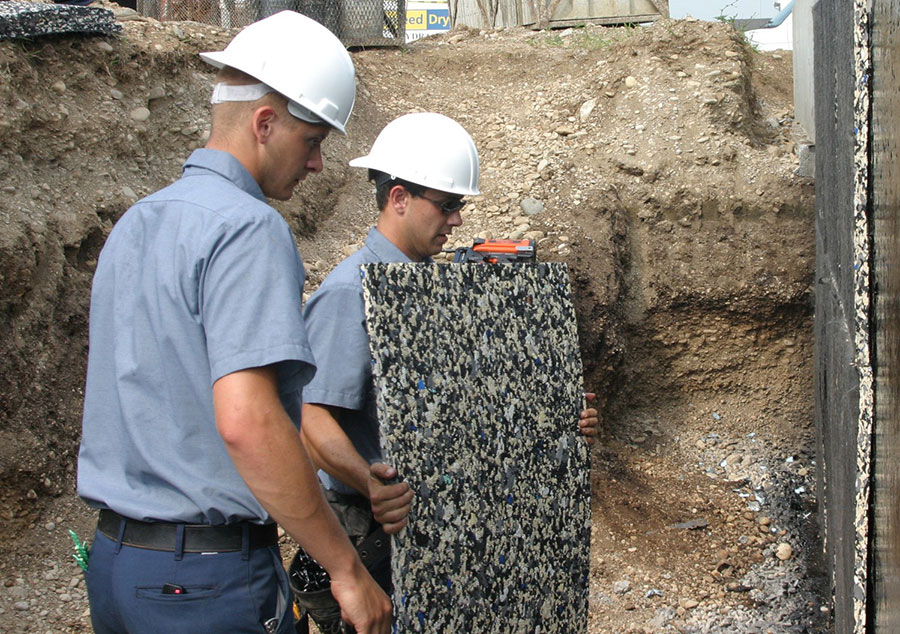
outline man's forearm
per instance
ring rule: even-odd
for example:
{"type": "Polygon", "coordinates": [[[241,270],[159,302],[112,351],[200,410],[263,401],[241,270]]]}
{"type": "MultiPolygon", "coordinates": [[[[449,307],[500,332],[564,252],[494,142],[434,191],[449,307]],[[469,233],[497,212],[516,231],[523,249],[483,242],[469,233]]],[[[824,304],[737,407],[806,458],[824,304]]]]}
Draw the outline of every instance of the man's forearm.
{"type": "Polygon", "coordinates": [[[333,576],[355,576],[363,570],[356,553],[323,496],[315,473],[294,426],[281,406],[275,385],[274,373],[263,368],[239,372],[222,378],[213,387],[217,426],[237,470],[253,494],[275,521],[333,576]]]}
{"type": "Polygon", "coordinates": [[[304,404],[302,411],[301,437],[304,445],[318,467],[337,480],[356,490],[362,495],[368,497],[369,464],[359,453],[337,421],[340,409],[316,404],[304,404]]]}

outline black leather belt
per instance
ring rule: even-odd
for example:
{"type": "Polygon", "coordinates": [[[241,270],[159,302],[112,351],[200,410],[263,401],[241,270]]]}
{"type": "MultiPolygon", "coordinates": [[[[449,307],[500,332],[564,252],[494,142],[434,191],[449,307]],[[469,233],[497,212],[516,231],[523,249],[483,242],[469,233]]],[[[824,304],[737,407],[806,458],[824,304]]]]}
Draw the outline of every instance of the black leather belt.
{"type": "MultiPolygon", "coordinates": [[[[242,550],[245,524],[249,529],[249,547],[252,549],[276,545],[278,540],[276,524],[256,524],[245,523],[239,524],[213,526],[184,524],[183,552],[193,553],[202,552],[233,552],[242,550]]],[[[126,522],[121,544],[133,547],[174,552],[176,548],[176,537],[179,524],[162,522],[145,522],[125,517],[111,510],[104,509],[99,512],[98,531],[113,540],[118,539],[121,522],[126,522]]]]}
{"type": "MultiPolygon", "coordinates": [[[[361,560],[365,567],[371,571],[391,553],[391,544],[390,537],[385,533],[381,524],[374,522],[376,528],[369,533],[367,537],[358,543],[356,547],[361,560]]],[[[336,505],[353,506],[363,509],[365,513],[371,515],[371,504],[369,500],[358,494],[343,494],[330,489],[322,489],[329,504],[336,505]]],[[[340,520],[341,514],[335,507],[336,514],[340,520]]]]}
{"type": "Polygon", "coordinates": [[[379,524],[376,529],[359,544],[356,547],[360,558],[365,567],[369,570],[373,570],[375,566],[383,561],[386,557],[390,555],[391,549],[390,537],[385,533],[383,527],[379,524]]]}

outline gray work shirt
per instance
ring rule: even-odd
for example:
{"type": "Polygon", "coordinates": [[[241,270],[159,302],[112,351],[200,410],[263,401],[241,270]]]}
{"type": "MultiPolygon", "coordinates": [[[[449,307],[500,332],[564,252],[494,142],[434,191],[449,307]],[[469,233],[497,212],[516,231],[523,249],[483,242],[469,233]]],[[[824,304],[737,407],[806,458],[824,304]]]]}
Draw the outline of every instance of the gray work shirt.
{"type": "MultiPolygon", "coordinates": [[[[369,348],[369,339],[365,325],[364,302],[362,292],[360,264],[376,262],[412,262],[407,256],[376,229],[372,227],[363,247],[340,263],[326,278],[307,303],[304,315],[311,345],[315,355],[317,368],[316,375],[303,391],[303,402],[344,408],[338,422],[361,456],[370,463],[381,459],[381,452],[372,375],[372,359],[369,348]]],[[[325,488],[348,494],[357,492],[320,470],[319,476],[325,488]]]]}
{"type": "Polygon", "coordinates": [[[211,388],[216,379],[240,370],[276,364],[281,399],[297,426],[302,388],[316,370],[302,319],[303,266],[287,223],[266,201],[264,194],[246,169],[228,153],[200,148],[189,157],[180,180],[133,205],[115,225],[99,257],[91,293],[90,346],[78,470],[78,492],[92,507],[107,508],[134,519],[219,524],[248,520],[262,523],[270,519],[238,474],[216,429],[211,388]]]}

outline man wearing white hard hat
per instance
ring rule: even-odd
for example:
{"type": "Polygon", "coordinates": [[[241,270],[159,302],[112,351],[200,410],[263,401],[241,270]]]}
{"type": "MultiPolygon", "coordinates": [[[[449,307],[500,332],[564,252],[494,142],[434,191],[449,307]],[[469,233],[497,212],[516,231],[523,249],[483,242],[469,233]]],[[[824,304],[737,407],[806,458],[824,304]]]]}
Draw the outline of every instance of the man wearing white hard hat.
{"type": "Polygon", "coordinates": [[[90,347],[78,472],[78,494],[100,512],[86,575],[94,631],[99,634],[262,632],[284,634],[294,631],[289,582],[281,561],[276,522],[327,569],[344,618],[360,632],[385,633],[390,629],[390,601],[367,572],[325,500],[298,434],[300,393],[316,369],[300,310],[304,271],[288,225],[265,199],[289,199],[300,180],[323,169],[320,146],[332,129],[342,134],[356,98],[353,63],[339,40],[319,24],[295,12],[283,12],[244,28],[222,52],[201,53],[201,58],[220,69],[213,93],[212,127],[208,143],[188,157],[180,180],[134,204],[115,225],[98,260],[91,295],[90,347]]]}
{"type": "MultiPolygon", "coordinates": [[[[464,196],[479,195],[479,158],[473,139],[459,123],[439,113],[412,113],[392,121],[379,134],[368,155],[352,160],[349,165],[368,169],[369,179],[375,182],[379,214],[376,226],[371,229],[362,248],[335,267],[308,301],[304,314],[318,372],[303,393],[303,426],[300,434],[319,471],[327,496],[353,541],[359,543],[380,525],[388,535],[405,527],[413,494],[408,483],[391,481],[398,475],[393,467],[382,463],[368,340],[359,270],[361,264],[373,262],[427,262],[444,248],[454,228],[461,225],[464,196]]],[[[579,423],[589,443],[596,434],[597,411],[586,408],[579,423]]],[[[384,558],[372,574],[386,590],[390,588],[389,559],[384,558]]]]}

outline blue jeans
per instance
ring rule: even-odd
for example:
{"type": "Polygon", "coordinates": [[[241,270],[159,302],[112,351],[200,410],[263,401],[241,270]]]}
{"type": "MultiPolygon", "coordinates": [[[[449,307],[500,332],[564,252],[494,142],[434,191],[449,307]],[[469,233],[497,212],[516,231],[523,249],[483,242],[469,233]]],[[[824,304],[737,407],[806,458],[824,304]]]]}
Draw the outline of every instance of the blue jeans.
{"type": "Polygon", "coordinates": [[[273,618],[271,633],[289,634],[294,630],[289,582],[277,546],[214,554],[159,551],[125,546],[95,531],[86,578],[94,634],[251,634],[267,634],[266,622],[273,618]],[[163,593],[165,584],[177,584],[184,593],[163,593]]]}

